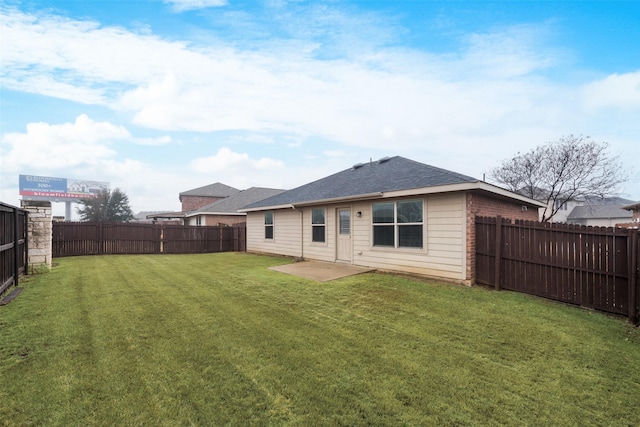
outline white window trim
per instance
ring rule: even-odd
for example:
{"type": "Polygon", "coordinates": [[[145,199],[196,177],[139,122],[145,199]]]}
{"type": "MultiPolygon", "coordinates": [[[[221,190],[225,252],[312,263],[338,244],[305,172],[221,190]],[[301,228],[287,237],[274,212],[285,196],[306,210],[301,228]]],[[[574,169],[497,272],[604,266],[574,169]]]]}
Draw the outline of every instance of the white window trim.
{"type": "Polygon", "coordinates": [[[371,245],[371,249],[378,251],[391,250],[401,252],[414,252],[426,253],[426,227],[425,202],[423,198],[411,198],[407,199],[390,201],[376,201],[371,204],[371,223],[370,227],[371,233],[370,237],[371,245]],[[419,200],[422,205],[422,222],[408,223],[398,223],[397,219],[398,215],[397,211],[398,207],[398,202],[409,201],[412,200],[419,200]],[[415,247],[399,246],[399,237],[398,226],[422,225],[422,247],[415,247]],[[374,223],[373,205],[381,203],[393,203],[394,215],[394,223],[374,223]],[[394,226],[394,246],[374,245],[374,235],[373,230],[375,225],[382,226],[394,226]]]}
{"type": "Polygon", "coordinates": [[[266,242],[273,242],[275,239],[275,212],[273,211],[265,211],[263,215],[263,240],[266,242]],[[271,227],[272,232],[271,233],[271,238],[266,237],[266,229],[267,227],[271,227]],[[266,223],[266,217],[269,212],[271,213],[271,224],[266,223]]]}
{"type": "Polygon", "coordinates": [[[311,214],[310,218],[311,224],[311,232],[310,241],[312,245],[321,246],[328,246],[327,228],[328,230],[327,223],[327,208],[321,208],[315,207],[317,208],[311,208],[311,214]],[[323,218],[324,222],[321,224],[313,224],[313,211],[316,209],[321,209],[323,212],[323,218]],[[314,227],[324,227],[324,241],[313,241],[314,231],[314,227]]]}

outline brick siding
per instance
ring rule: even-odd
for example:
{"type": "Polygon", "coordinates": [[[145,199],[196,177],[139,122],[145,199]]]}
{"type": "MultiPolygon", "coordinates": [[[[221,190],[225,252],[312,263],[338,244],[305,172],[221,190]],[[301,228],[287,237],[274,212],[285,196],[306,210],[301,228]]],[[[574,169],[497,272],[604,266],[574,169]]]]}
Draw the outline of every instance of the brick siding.
{"type": "Polygon", "coordinates": [[[186,212],[195,210],[207,205],[215,202],[222,199],[222,197],[198,196],[188,196],[184,195],[181,196],[182,208],[182,212],[186,212]]]}
{"type": "Polygon", "coordinates": [[[468,192],[466,197],[467,225],[467,236],[466,249],[467,257],[466,280],[472,285],[475,280],[475,246],[476,242],[475,235],[475,216],[481,216],[494,217],[500,214],[503,218],[539,221],[538,209],[529,207],[526,211],[522,210],[523,203],[501,199],[478,193],[468,192]]]}

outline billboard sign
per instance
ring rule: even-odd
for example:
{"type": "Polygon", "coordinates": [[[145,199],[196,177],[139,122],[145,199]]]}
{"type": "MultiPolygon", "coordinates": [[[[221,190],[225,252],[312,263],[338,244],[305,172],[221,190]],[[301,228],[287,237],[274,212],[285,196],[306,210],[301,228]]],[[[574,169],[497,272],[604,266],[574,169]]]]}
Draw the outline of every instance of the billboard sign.
{"type": "Polygon", "coordinates": [[[19,175],[19,194],[26,199],[51,200],[73,200],[96,197],[99,192],[105,189],[109,189],[109,183],[89,180],[48,177],[29,175],[19,175]]]}

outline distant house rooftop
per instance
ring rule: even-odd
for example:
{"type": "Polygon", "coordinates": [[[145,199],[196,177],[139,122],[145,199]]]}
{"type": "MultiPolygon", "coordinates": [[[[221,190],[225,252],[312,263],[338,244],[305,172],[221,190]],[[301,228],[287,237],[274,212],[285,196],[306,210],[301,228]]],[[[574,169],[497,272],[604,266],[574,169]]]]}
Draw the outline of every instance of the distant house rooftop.
{"type": "MultiPolygon", "coordinates": [[[[623,219],[627,218],[632,219],[632,213],[625,209],[619,204],[612,204],[608,203],[599,205],[593,204],[588,204],[580,206],[576,206],[567,217],[568,220],[593,219],[604,218],[602,219],[615,218],[623,219]]],[[[618,201],[623,201],[626,199],[618,199],[618,201]]]]}
{"type": "Polygon", "coordinates": [[[240,190],[222,183],[216,181],[216,183],[193,189],[189,190],[179,193],[179,198],[181,202],[183,196],[191,196],[214,197],[223,198],[228,197],[239,192],[240,190]]]}
{"type": "Polygon", "coordinates": [[[232,195],[223,199],[186,213],[187,217],[205,214],[230,215],[247,215],[244,213],[238,213],[238,210],[243,208],[251,204],[284,192],[286,190],[280,189],[252,187],[248,189],[239,191],[232,195]]]}

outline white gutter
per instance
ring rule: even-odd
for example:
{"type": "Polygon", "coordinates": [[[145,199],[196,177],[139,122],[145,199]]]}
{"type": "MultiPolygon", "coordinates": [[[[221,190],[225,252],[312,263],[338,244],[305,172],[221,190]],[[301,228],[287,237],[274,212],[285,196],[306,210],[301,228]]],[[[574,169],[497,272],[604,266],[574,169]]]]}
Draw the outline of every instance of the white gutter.
{"type": "Polygon", "coordinates": [[[527,204],[539,207],[546,207],[546,204],[501,188],[483,181],[478,181],[474,182],[469,182],[430,187],[426,187],[404,190],[393,191],[384,193],[384,198],[400,197],[427,194],[433,194],[459,191],[480,190],[485,191],[511,199],[514,199],[527,204]]]}
{"type": "Polygon", "coordinates": [[[246,216],[246,213],[232,212],[191,212],[193,213],[188,213],[184,216],[189,217],[191,217],[201,215],[210,215],[231,216],[246,216]]]}
{"type": "Polygon", "coordinates": [[[293,204],[293,206],[298,207],[308,206],[320,204],[326,204],[337,203],[342,202],[347,200],[351,201],[376,198],[380,198],[384,196],[384,193],[380,192],[371,193],[351,196],[345,196],[333,198],[315,200],[306,202],[302,202],[293,204]]]}
{"type": "Polygon", "coordinates": [[[241,209],[237,212],[249,212],[282,209],[296,209],[294,208],[320,204],[339,203],[348,200],[359,200],[377,198],[383,197],[383,192],[376,192],[375,193],[371,193],[349,196],[343,196],[334,198],[320,199],[290,204],[286,204],[269,206],[265,206],[247,209],[241,209]]]}

